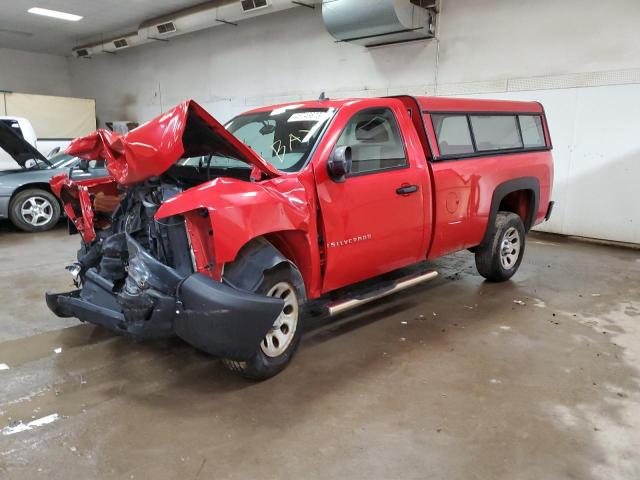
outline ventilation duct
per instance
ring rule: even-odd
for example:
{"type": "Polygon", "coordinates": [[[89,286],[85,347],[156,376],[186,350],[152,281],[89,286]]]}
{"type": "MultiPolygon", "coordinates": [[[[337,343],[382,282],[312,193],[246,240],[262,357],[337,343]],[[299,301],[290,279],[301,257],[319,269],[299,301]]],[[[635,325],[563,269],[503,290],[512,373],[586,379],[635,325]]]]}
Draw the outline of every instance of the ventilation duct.
{"type": "Polygon", "coordinates": [[[217,19],[226,20],[226,16],[230,14],[230,8],[235,7],[235,10],[241,13],[241,9],[239,4],[231,5],[229,1],[218,1],[216,2],[209,2],[202,4],[143,22],[139,27],[138,34],[143,41],[165,40],[177,36],[211,27],[222,24],[217,19]]]}
{"type": "Polygon", "coordinates": [[[361,0],[324,0],[322,7],[323,20],[329,33],[338,41],[354,43],[368,47],[426,39],[434,37],[435,33],[435,19],[436,11],[435,2],[416,2],[409,0],[369,0],[365,2],[361,0]]]}
{"type": "Polygon", "coordinates": [[[170,21],[171,22],[162,23],[154,26],[155,30],[158,35],[164,35],[176,32],[176,28],[174,23],[170,21]]]}
{"type": "Polygon", "coordinates": [[[241,3],[242,8],[244,12],[246,12],[257,9],[262,8],[264,8],[268,6],[268,1],[266,0],[242,0],[241,3]]]}
{"type": "Polygon", "coordinates": [[[129,44],[126,38],[120,38],[113,41],[113,44],[116,49],[121,49],[129,47],[129,44]]]}
{"type": "Polygon", "coordinates": [[[78,48],[73,51],[73,53],[76,57],[81,58],[86,57],[90,57],[91,53],[91,49],[89,48],[78,48]]]}
{"type": "Polygon", "coordinates": [[[142,44],[137,32],[129,32],[131,33],[122,34],[99,41],[94,43],[88,44],[75,48],[72,52],[74,56],[79,57],[89,58],[95,55],[103,53],[112,53],[135,46],[142,44]]]}
{"type": "MultiPolygon", "coordinates": [[[[190,8],[145,21],[134,32],[124,35],[114,35],[109,38],[77,47],[72,51],[75,56],[89,56],[100,53],[113,53],[121,48],[126,48],[157,41],[165,41],[180,35],[226,24],[236,25],[243,20],[262,15],[301,6],[289,0],[246,0],[242,2],[235,0],[216,0],[203,3],[190,8]],[[127,46],[119,47],[115,43],[121,44],[123,39],[127,46]],[[79,55],[84,51],[88,52],[87,55],[79,55]]],[[[307,5],[321,0],[306,0],[307,5]]]]}

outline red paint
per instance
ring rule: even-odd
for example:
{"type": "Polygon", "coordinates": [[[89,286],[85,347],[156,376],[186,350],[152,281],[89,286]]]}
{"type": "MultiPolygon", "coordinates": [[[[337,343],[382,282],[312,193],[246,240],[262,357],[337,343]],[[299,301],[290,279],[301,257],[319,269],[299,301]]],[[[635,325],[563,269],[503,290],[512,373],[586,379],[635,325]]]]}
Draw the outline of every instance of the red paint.
{"type": "Polygon", "coordinates": [[[153,176],[160,176],[179,159],[215,153],[239,159],[253,165],[268,176],[276,176],[280,173],[249,148],[225,130],[223,126],[194,101],[186,101],[166,113],[124,135],[120,135],[109,130],[101,129],[87,136],[74,140],[66,150],[67,154],[87,159],[106,159],[109,173],[121,185],[131,185],[153,176]],[[185,146],[182,142],[186,132],[191,133],[190,127],[194,129],[199,120],[204,126],[204,131],[208,133],[203,142],[194,141],[185,146]],[[215,138],[215,144],[202,145],[211,138],[215,138]]]}
{"type": "Polygon", "coordinates": [[[74,225],[86,243],[91,243],[96,237],[95,229],[94,222],[95,216],[92,203],[91,196],[96,194],[102,192],[108,195],[117,195],[117,183],[111,178],[107,177],[90,179],[78,181],[69,179],[67,174],[60,174],[51,178],[50,183],[52,192],[62,200],[65,213],[67,217],[74,225]]]}
{"type": "Polygon", "coordinates": [[[443,112],[510,112],[533,113],[543,113],[543,109],[541,104],[537,102],[531,102],[500,100],[482,99],[472,99],[439,97],[415,97],[422,111],[443,112]]]}
{"type": "Polygon", "coordinates": [[[339,110],[330,129],[320,145],[315,160],[314,168],[326,243],[329,247],[325,251],[326,263],[323,287],[325,292],[414,263],[425,257],[427,230],[431,223],[431,189],[425,155],[418,134],[402,103],[394,99],[367,99],[348,103],[339,110]],[[397,119],[405,145],[410,167],[402,169],[350,177],[343,183],[337,183],[330,179],[326,166],[326,162],[345,126],[357,111],[376,107],[390,107],[397,119]],[[396,194],[396,189],[407,183],[419,186],[419,192],[405,197],[396,194]],[[330,247],[331,243],[357,238],[369,234],[370,239],[351,244],[330,247]]]}
{"type": "MultiPolygon", "coordinates": [[[[160,175],[181,157],[207,154],[212,151],[182,142],[195,116],[211,130],[216,150],[241,159],[253,166],[252,182],[221,177],[192,188],[165,202],[157,212],[157,219],[179,214],[185,216],[197,270],[219,279],[224,264],[233,261],[241,248],[255,237],[265,237],[298,266],[304,278],[309,298],[417,262],[478,245],[487,231],[492,198],[497,187],[507,180],[534,176],[540,184],[539,201],[534,224],[542,222],[550,199],[553,180],[552,156],[549,150],[434,162],[439,154],[429,112],[525,112],[542,114],[547,146],[552,146],[542,105],[532,102],[437,98],[414,98],[406,97],[299,102],[300,108],[334,108],[336,113],[327,130],[319,140],[310,162],[298,173],[279,172],[230,134],[198,105],[190,100],[122,137],[103,130],[75,141],[67,152],[87,158],[106,158],[111,175],[122,185],[130,185],[150,177],[160,175]],[[345,126],[356,113],[366,108],[390,108],[397,119],[410,167],[350,177],[343,183],[336,183],[328,176],[327,161],[345,126]],[[398,195],[395,189],[407,185],[418,185],[418,191],[410,195],[398,195]]],[[[59,178],[51,181],[54,191],[65,200],[65,210],[89,243],[94,236],[90,205],[82,188],[111,188],[115,185],[90,181],[80,184],[59,178]],[[81,209],[69,207],[68,199],[77,199],[81,209]]],[[[528,193],[523,191],[509,197],[507,203],[523,217],[527,211],[528,193]]],[[[282,106],[258,108],[252,112],[271,110],[282,106]]]]}
{"type": "MultiPolygon", "coordinates": [[[[185,215],[195,226],[197,217],[206,212],[207,226],[199,229],[213,231],[209,241],[215,254],[215,262],[219,266],[231,261],[235,258],[239,250],[251,239],[276,232],[296,231],[302,233],[298,241],[303,243],[303,248],[307,251],[312,248],[312,220],[307,199],[313,191],[308,192],[303,183],[297,176],[291,175],[254,183],[228,178],[218,178],[186,191],[164,203],[157,212],[156,218],[160,219],[178,214],[185,215]]],[[[205,254],[199,240],[194,252],[199,271],[206,273],[202,266],[213,260],[205,254]]],[[[192,245],[194,244],[194,236],[190,230],[192,245]]]]}

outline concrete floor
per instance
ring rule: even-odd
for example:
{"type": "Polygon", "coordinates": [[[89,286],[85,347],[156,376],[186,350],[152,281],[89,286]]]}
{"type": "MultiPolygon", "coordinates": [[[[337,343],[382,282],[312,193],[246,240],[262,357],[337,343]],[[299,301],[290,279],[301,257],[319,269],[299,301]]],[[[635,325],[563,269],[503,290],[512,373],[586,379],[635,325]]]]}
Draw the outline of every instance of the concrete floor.
{"type": "Polygon", "coordinates": [[[0,363],[8,366],[0,374],[0,479],[152,478],[157,479],[295,478],[414,479],[640,479],[640,252],[573,241],[539,234],[530,237],[523,266],[513,281],[503,284],[485,284],[472,267],[472,255],[465,252],[437,261],[440,278],[326,324],[313,323],[294,362],[282,375],[263,383],[249,383],[227,372],[217,360],[199,353],[177,340],[141,345],[95,327],[53,317],[44,306],[43,291],[68,289],[69,281],[63,267],[73,256],[79,239],[67,237],[63,227],[41,235],[20,234],[5,224],[0,225],[0,303],[0,363]]]}

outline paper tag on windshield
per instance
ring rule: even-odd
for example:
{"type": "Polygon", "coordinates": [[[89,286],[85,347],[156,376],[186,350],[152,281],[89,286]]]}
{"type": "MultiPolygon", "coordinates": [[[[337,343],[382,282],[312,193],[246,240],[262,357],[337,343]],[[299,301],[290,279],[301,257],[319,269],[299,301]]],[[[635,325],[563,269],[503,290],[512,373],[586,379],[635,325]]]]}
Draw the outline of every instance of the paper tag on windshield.
{"type": "Polygon", "coordinates": [[[327,112],[323,111],[314,111],[310,112],[301,112],[295,113],[289,117],[288,122],[316,122],[322,120],[327,116],[327,112]]]}

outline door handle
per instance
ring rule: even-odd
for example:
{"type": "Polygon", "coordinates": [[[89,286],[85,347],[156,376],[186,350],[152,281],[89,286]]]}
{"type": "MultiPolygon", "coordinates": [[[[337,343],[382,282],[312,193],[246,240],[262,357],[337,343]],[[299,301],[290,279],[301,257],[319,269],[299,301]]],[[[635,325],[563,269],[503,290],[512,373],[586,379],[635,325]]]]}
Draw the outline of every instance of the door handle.
{"type": "Polygon", "coordinates": [[[400,195],[408,195],[414,193],[418,191],[418,186],[416,185],[406,185],[396,189],[396,193],[400,195]]]}

